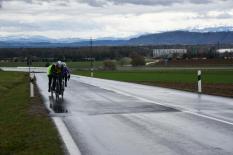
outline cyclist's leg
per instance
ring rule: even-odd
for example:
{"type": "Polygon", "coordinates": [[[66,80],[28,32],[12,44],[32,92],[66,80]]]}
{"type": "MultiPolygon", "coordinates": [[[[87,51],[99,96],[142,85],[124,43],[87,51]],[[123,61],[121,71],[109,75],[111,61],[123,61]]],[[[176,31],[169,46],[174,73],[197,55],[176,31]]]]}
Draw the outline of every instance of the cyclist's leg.
{"type": "Polygon", "coordinates": [[[50,92],[51,85],[52,79],[52,75],[48,75],[48,82],[49,80],[48,85],[48,92],[50,92]]]}
{"type": "Polygon", "coordinates": [[[64,79],[65,77],[65,87],[67,87],[67,75],[66,73],[64,79]]]}
{"type": "Polygon", "coordinates": [[[53,76],[52,79],[53,80],[52,85],[52,89],[55,90],[56,82],[56,76],[53,76]]]}
{"type": "Polygon", "coordinates": [[[62,89],[62,76],[61,75],[58,77],[60,89],[62,89]]]}

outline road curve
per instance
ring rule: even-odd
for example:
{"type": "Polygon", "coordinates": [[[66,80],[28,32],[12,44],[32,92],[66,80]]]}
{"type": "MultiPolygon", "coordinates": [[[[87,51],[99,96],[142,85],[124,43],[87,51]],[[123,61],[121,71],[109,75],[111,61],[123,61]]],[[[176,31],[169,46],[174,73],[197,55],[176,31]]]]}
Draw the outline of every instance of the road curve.
{"type": "Polygon", "coordinates": [[[47,78],[45,74],[36,74],[38,85],[46,105],[51,111],[51,117],[60,117],[65,124],[71,135],[83,155],[140,155],[144,154],[149,155],[159,154],[170,155],[195,155],[199,154],[212,155],[227,155],[233,154],[233,100],[228,98],[217,97],[205,95],[201,96],[191,93],[155,87],[146,86],[121,82],[83,77],[79,76],[73,76],[68,84],[68,88],[65,91],[64,101],[56,103],[47,91],[47,78]]]}

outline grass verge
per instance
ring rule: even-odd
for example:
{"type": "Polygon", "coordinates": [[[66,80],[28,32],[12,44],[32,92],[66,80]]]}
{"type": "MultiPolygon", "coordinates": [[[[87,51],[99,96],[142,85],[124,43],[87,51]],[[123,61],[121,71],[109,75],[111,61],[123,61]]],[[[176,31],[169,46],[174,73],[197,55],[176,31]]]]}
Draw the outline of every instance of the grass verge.
{"type": "MultiPolygon", "coordinates": [[[[130,82],[138,83],[143,84],[170,88],[182,90],[196,92],[197,88],[197,70],[159,70],[155,71],[96,71],[94,74],[95,77],[100,78],[114,80],[130,82]]],[[[212,70],[204,70],[202,71],[203,93],[209,94],[229,97],[233,97],[233,70],[229,69],[230,70],[216,70],[210,69],[212,70]]],[[[86,76],[90,76],[90,71],[76,71],[75,74],[86,76]]]]}
{"type": "Polygon", "coordinates": [[[48,114],[44,107],[40,98],[38,92],[36,92],[36,97],[32,99],[29,98],[29,91],[28,78],[25,73],[8,72],[4,72],[0,71],[0,155],[9,155],[13,154],[22,155],[59,155],[64,154],[62,147],[62,144],[59,138],[58,133],[51,120],[48,116],[48,114]]]}

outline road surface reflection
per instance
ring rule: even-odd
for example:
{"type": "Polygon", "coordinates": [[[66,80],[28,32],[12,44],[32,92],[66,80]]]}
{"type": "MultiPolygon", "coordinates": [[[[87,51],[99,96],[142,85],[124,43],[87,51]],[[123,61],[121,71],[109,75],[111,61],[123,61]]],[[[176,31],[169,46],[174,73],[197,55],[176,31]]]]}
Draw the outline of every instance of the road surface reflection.
{"type": "Polygon", "coordinates": [[[60,97],[57,101],[54,96],[49,96],[50,106],[51,109],[56,113],[67,113],[68,111],[65,106],[65,100],[61,98],[60,97]]]}

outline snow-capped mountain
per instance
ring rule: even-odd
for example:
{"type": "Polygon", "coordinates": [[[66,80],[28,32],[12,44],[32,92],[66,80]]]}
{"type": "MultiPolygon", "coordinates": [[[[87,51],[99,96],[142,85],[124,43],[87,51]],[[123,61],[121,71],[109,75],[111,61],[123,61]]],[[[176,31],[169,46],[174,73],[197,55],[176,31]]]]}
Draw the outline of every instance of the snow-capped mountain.
{"type": "Polygon", "coordinates": [[[206,32],[204,33],[209,32],[226,32],[233,31],[233,26],[221,26],[217,27],[213,27],[201,28],[193,28],[185,29],[191,32],[199,32],[203,33],[206,32]]]}
{"type": "MultiPolygon", "coordinates": [[[[196,44],[214,44],[218,43],[229,44],[233,44],[233,27],[229,26],[221,26],[223,27],[199,28],[195,28],[183,30],[166,32],[150,34],[147,33],[143,35],[136,35],[130,38],[105,38],[93,39],[93,46],[116,46],[139,45],[150,45],[173,44],[187,44],[191,45],[196,44]]],[[[11,47],[73,47],[86,46],[90,46],[90,39],[70,38],[58,39],[54,39],[41,36],[15,36],[1,37],[0,35],[0,47],[6,47],[4,48],[11,47]]]]}
{"type": "Polygon", "coordinates": [[[21,36],[9,36],[3,37],[3,36],[1,37],[0,35],[0,41],[4,42],[8,41],[6,42],[10,42],[27,43],[39,43],[43,42],[52,43],[71,43],[75,42],[84,41],[83,39],[75,38],[70,38],[54,39],[42,36],[23,36],[19,35],[21,36]]]}

